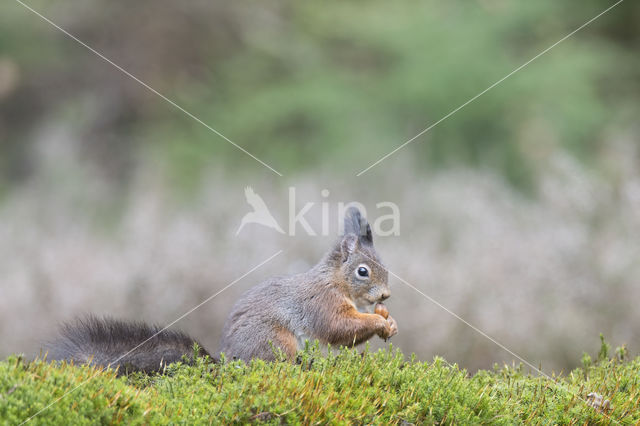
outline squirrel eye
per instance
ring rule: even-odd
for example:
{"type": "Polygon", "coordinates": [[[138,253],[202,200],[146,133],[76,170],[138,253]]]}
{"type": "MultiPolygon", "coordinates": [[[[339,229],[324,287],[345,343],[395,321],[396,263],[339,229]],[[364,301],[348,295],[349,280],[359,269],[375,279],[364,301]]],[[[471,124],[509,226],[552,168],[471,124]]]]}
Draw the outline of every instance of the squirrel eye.
{"type": "Polygon", "coordinates": [[[360,265],[356,270],[356,274],[358,278],[365,278],[369,277],[370,273],[369,268],[365,265],[360,265]]]}

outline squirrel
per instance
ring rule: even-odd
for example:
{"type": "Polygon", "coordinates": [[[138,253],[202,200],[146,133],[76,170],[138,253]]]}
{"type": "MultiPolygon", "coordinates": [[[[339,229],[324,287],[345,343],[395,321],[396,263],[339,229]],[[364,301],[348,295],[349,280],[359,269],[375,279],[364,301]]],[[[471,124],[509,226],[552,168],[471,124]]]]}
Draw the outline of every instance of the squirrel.
{"type": "MultiPolygon", "coordinates": [[[[248,361],[252,359],[275,360],[277,348],[290,360],[294,360],[298,350],[304,348],[305,340],[317,340],[324,344],[353,347],[377,335],[385,340],[398,332],[397,322],[383,308],[372,313],[374,306],[389,297],[388,272],[381,262],[374,247],[371,228],[358,209],[353,206],[346,211],[344,222],[344,234],[313,268],[306,272],[291,276],[270,278],[248,290],[233,307],[225,323],[219,349],[227,358],[248,361]]],[[[198,342],[182,332],[167,330],[145,324],[90,316],[62,326],[59,338],[44,345],[50,360],[66,360],[118,368],[118,374],[140,371],[148,373],[160,371],[167,364],[196,356],[211,356],[198,342]],[[195,344],[200,349],[194,354],[195,344]]]]}

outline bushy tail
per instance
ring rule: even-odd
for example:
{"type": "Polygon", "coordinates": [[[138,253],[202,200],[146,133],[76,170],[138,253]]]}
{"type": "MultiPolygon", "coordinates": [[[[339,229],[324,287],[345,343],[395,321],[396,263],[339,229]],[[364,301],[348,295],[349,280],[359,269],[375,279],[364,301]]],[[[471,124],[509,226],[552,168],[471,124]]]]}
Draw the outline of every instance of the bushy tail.
{"type": "MultiPolygon", "coordinates": [[[[192,358],[194,354],[194,345],[199,343],[182,332],[168,330],[138,322],[128,322],[107,318],[90,316],[62,325],[59,338],[45,344],[49,360],[66,360],[78,363],[90,363],[106,367],[117,368],[120,375],[136,371],[150,373],[160,371],[164,365],[181,360],[185,356],[192,358]]],[[[209,355],[199,344],[199,356],[209,355]]]]}

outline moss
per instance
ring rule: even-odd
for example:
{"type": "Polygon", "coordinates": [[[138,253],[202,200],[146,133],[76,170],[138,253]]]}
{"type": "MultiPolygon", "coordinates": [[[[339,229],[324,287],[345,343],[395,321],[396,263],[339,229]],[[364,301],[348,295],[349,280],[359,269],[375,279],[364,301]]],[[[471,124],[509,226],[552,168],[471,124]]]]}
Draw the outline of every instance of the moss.
{"type": "Polygon", "coordinates": [[[201,424],[239,422],[294,423],[474,423],[509,424],[526,422],[541,423],[609,423],[608,418],[586,403],[587,393],[596,392],[610,400],[612,409],[607,415],[619,422],[630,424],[640,421],[640,358],[630,361],[604,359],[564,376],[550,379],[525,373],[522,367],[505,367],[472,375],[439,357],[428,363],[405,358],[401,352],[391,348],[374,353],[345,350],[322,355],[317,347],[311,347],[299,355],[297,363],[253,361],[249,364],[223,361],[218,365],[202,359],[192,365],[171,364],[162,375],[151,376],[137,375],[117,378],[113,371],[101,371],[93,367],[48,363],[41,360],[26,363],[21,357],[13,356],[0,363],[0,424],[18,424],[53,403],[32,420],[32,424],[201,424]]]}

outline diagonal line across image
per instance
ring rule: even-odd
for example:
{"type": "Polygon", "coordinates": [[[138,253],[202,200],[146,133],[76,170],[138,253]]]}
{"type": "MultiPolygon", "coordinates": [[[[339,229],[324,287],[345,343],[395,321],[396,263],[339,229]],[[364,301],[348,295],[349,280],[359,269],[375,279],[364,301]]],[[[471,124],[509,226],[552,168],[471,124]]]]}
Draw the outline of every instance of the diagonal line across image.
{"type": "MultiPolygon", "coordinates": [[[[483,331],[448,308],[432,297],[422,291],[371,257],[363,253],[364,256],[374,263],[387,270],[389,274],[396,278],[404,284],[418,293],[428,300],[442,309],[472,329],[476,332],[492,342],[529,367],[537,373],[554,383],[554,385],[566,391],[574,397],[588,404],[588,401],[582,397],[556,381],[550,376],[520,355],[516,353],[483,331]]],[[[617,420],[612,418],[602,411],[601,414],[614,423],[621,424],[617,420]]]]}
{"type": "Polygon", "coordinates": [[[284,176],[280,172],[245,149],[189,111],[155,89],[110,59],[46,17],[22,1],[20,0],[14,0],[18,3],[64,34],[102,59],[133,80],[177,109],[227,142],[279,176],[284,176]]]}
{"type": "MultiPolygon", "coordinates": [[[[206,123],[117,64],[44,16],[20,0],[15,1],[90,51],[183,113],[223,139],[281,177],[282,174],[240,146],[206,123]]],[[[582,25],[500,79],[411,138],[361,171],[356,176],[360,176],[411,143],[415,141],[421,136],[471,103],[525,67],[605,14],[625,0],[618,1],[582,25]]],[[[543,376],[553,381],[553,379],[538,368],[481,330],[459,316],[429,296],[394,273],[389,270],[389,273],[433,303],[443,309],[466,325],[521,361],[543,376]]],[[[282,253],[280,250],[199,304],[194,307],[159,331],[158,334],[170,327],[227,289],[258,268],[282,253]]],[[[23,424],[37,416],[89,381],[88,379],[82,383],[68,391],[32,416],[25,420],[23,424]]],[[[154,335],[129,351],[120,358],[122,358],[132,352],[155,336],[154,335]]],[[[617,422],[604,414],[610,421],[617,422]]]]}
{"type": "MultiPolygon", "coordinates": [[[[186,312],[182,315],[159,330],[150,337],[143,341],[115,360],[112,364],[116,364],[121,360],[149,341],[163,332],[193,312],[219,295],[230,287],[234,285],[254,271],[272,260],[283,252],[283,250],[279,250],[268,258],[264,260],[207,298],[203,301],[186,312]]],[[[54,400],[43,408],[22,422],[21,425],[28,422],[42,413],[52,406],[90,381],[96,375],[94,375],[54,400]]],[[[96,372],[96,374],[101,372],[110,367],[106,366],[96,372]]]]}
{"type": "Polygon", "coordinates": [[[483,95],[488,92],[519,71],[554,48],[617,6],[625,0],[618,0],[618,1],[574,30],[518,67],[476,95],[448,113],[434,123],[424,129],[417,134],[394,149],[356,174],[359,177],[371,169],[413,142],[426,133],[483,95]]]}

